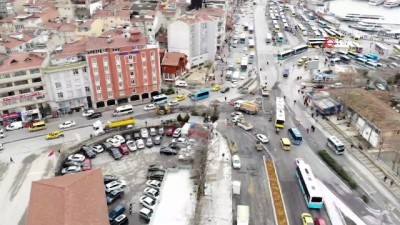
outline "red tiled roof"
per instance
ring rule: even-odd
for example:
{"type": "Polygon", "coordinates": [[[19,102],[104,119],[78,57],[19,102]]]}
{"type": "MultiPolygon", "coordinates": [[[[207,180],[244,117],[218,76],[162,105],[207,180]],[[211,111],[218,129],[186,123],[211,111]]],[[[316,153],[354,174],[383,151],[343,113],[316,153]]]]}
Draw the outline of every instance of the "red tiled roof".
{"type": "Polygon", "coordinates": [[[99,49],[101,45],[101,48],[119,48],[128,46],[139,45],[146,45],[147,43],[147,38],[145,37],[140,37],[138,41],[134,42],[131,41],[130,38],[120,37],[113,37],[113,38],[112,42],[108,43],[106,38],[89,37],[89,40],[86,45],[86,49],[87,51],[99,49]]]}
{"type": "Polygon", "coordinates": [[[117,11],[111,10],[97,10],[95,14],[93,16],[94,18],[109,17],[128,17],[129,19],[130,15],[130,11],[128,10],[115,10],[117,11]]]}
{"type": "Polygon", "coordinates": [[[0,20],[0,23],[11,23],[15,20],[15,16],[9,16],[0,20]]]}
{"type": "Polygon", "coordinates": [[[178,66],[179,64],[180,58],[184,58],[187,56],[183,53],[175,52],[167,52],[161,64],[163,66],[178,66]]]}
{"type": "Polygon", "coordinates": [[[108,212],[102,173],[100,169],[89,171],[37,181],[32,183],[30,198],[27,215],[27,225],[109,225],[108,212]]]}
{"type": "Polygon", "coordinates": [[[88,40],[89,39],[85,38],[78,41],[78,42],[67,44],[64,45],[62,50],[63,51],[52,54],[51,57],[52,59],[56,59],[63,58],[71,56],[75,56],[78,54],[82,54],[86,53],[86,44],[88,40]]]}
{"type": "Polygon", "coordinates": [[[39,56],[32,53],[24,52],[20,52],[18,53],[13,53],[0,64],[0,70],[2,73],[21,70],[25,69],[36,68],[41,67],[42,64],[45,59],[44,58],[39,56]]]}

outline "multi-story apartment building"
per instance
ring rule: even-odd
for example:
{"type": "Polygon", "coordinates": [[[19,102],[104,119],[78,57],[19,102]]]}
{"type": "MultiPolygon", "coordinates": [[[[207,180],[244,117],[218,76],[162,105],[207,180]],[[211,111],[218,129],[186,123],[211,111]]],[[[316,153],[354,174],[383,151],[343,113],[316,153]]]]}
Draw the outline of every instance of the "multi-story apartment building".
{"type": "Polygon", "coordinates": [[[49,64],[42,68],[44,80],[49,91],[49,105],[53,111],[58,110],[65,113],[71,110],[82,107],[87,108],[92,107],[91,100],[90,84],[86,60],[85,41],[64,45],[62,50],[51,55],[49,64]]]}
{"type": "Polygon", "coordinates": [[[95,14],[94,13],[93,18],[98,19],[100,19],[103,23],[103,29],[107,31],[111,29],[116,29],[114,28],[130,25],[130,11],[128,10],[97,10],[95,14]]]}
{"type": "Polygon", "coordinates": [[[47,106],[48,98],[46,88],[42,79],[41,68],[46,59],[31,53],[22,52],[12,54],[5,58],[0,65],[0,113],[4,123],[10,120],[28,121],[33,118],[42,118],[39,109],[40,108],[47,106]]]}
{"type": "Polygon", "coordinates": [[[215,60],[217,45],[217,18],[205,15],[190,15],[185,15],[179,18],[168,26],[168,52],[180,52],[186,54],[188,57],[188,68],[190,68],[203,64],[207,61],[215,60]]]}
{"type": "Polygon", "coordinates": [[[159,49],[158,46],[148,45],[147,38],[143,37],[138,29],[134,29],[125,37],[118,36],[114,37],[110,36],[106,38],[90,38],[86,45],[87,56],[91,85],[93,103],[93,107],[101,107],[141,100],[148,98],[159,93],[161,80],[160,75],[159,49]]]}
{"type": "Polygon", "coordinates": [[[203,8],[196,10],[191,11],[192,14],[200,16],[205,15],[211,16],[215,18],[217,23],[217,49],[219,50],[223,45],[225,40],[226,26],[226,11],[222,9],[218,8],[214,8],[210,7],[211,8],[203,8]]]}

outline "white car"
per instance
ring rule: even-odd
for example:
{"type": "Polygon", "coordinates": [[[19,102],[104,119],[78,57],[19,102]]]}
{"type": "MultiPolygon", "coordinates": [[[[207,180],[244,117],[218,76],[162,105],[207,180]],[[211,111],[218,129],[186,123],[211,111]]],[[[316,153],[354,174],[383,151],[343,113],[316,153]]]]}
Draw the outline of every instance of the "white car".
{"type": "Polygon", "coordinates": [[[137,150],[137,147],[134,141],[130,140],[126,142],[126,144],[129,150],[132,151],[132,152],[137,150]]]}
{"type": "Polygon", "coordinates": [[[268,143],[269,141],[268,137],[266,135],[262,134],[256,134],[257,139],[262,143],[268,143]]]}
{"type": "Polygon", "coordinates": [[[100,153],[104,151],[104,148],[100,145],[93,145],[89,147],[95,152],[98,153],[100,153]]]}
{"type": "Polygon", "coordinates": [[[148,138],[149,137],[148,130],[146,128],[142,128],[140,131],[141,137],[144,138],[148,138]]]}
{"type": "Polygon", "coordinates": [[[149,209],[145,207],[144,206],[141,210],[140,208],[139,217],[142,218],[147,221],[150,221],[153,213],[153,210],[151,209],[149,209]]]}
{"type": "Polygon", "coordinates": [[[161,185],[161,181],[155,180],[148,180],[146,183],[147,186],[157,189],[160,189],[161,185]]]}
{"type": "Polygon", "coordinates": [[[93,114],[94,114],[94,110],[88,110],[84,112],[83,112],[82,116],[85,117],[89,116],[93,114]]]}
{"type": "Polygon", "coordinates": [[[173,100],[167,103],[169,104],[167,105],[171,106],[175,106],[179,105],[179,101],[175,100],[173,100]]]}
{"type": "Polygon", "coordinates": [[[295,159],[296,165],[302,164],[300,163],[304,163],[304,160],[301,158],[297,158],[295,159]]]}
{"type": "Polygon", "coordinates": [[[159,195],[159,191],[156,189],[151,187],[147,187],[144,189],[144,193],[149,196],[153,198],[158,199],[159,195]]]}
{"type": "Polygon", "coordinates": [[[59,127],[60,129],[69,128],[76,125],[75,121],[65,121],[65,122],[59,125],[59,127]]]}
{"type": "Polygon", "coordinates": [[[379,83],[377,83],[376,86],[378,89],[384,91],[385,90],[385,86],[383,84],[379,83]]]}
{"type": "Polygon", "coordinates": [[[243,117],[243,113],[241,112],[232,112],[231,115],[232,117],[239,116],[243,117]]]}
{"type": "Polygon", "coordinates": [[[142,139],[138,139],[136,142],[137,149],[144,149],[145,147],[144,141],[142,139]]]}
{"type": "Polygon", "coordinates": [[[246,74],[245,73],[241,73],[240,76],[241,81],[242,80],[246,79],[246,74]]]}
{"type": "Polygon", "coordinates": [[[232,165],[234,169],[239,169],[241,168],[241,164],[240,159],[238,155],[233,155],[232,158],[232,165]]]}
{"type": "Polygon", "coordinates": [[[147,196],[142,196],[140,199],[140,203],[144,206],[150,209],[154,209],[156,205],[157,201],[157,200],[151,197],[147,196]]]}
{"type": "Polygon", "coordinates": [[[124,143],[125,143],[125,139],[120,135],[115,135],[113,138],[118,140],[121,144],[124,143]]]}
{"type": "Polygon", "coordinates": [[[126,182],[123,180],[117,180],[106,184],[105,186],[106,188],[106,192],[110,192],[116,189],[120,188],[124,188],[126,186],[126,182]]]}
{"type": "Polygon", "coordinates": [[[156,108],[155,104],[148,104],[150,105],[146,105],[144,108],[145,112],[146,111],[154,110],[156,108]]]}
{"type": "Polygon", "coordinates": [[[231,88],[235,88],[239,85],[238,82],[234,81],[236,82],[232,82],[231,87],[231,88]]]}
{"type": "Polygon", "coordinates": [[[82,162],[85,160],[85,156],[81,154],[75,154],[68,156],[68,159],[69,161],[82,162]]]}
{"type": "Polygon", "coordinates": [[[121,144],[118,139],[113,138],[109,138],[105,141],[109,143],[114,147],[119,147],[121,144]]]}
{"type": "Polygon", "coordinates": [[[81,170],[83,169],[79,166],[70,166],[66,168],[63,168],[61,172],[62,174],[75,173],[83,171],[81,170]]]}

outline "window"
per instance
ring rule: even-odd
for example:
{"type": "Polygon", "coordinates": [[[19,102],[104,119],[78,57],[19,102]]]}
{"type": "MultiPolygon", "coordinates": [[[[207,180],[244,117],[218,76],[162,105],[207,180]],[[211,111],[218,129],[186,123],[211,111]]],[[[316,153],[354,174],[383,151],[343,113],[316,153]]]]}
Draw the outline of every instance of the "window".
{"type": "Polygon", "coordinates": [[[98,100],[102,100],[102,94],[98,94],[97,97],[98,100]]]}
{"type": "Polygon", "coordinates": [[[2,74],[1,76],[0,74],[0,79],[6,79],[11,77],[11,75],[9,74],[2,74]]]}
{"type": "Polygon", "coordinates": [[[136,93],[136,89],[134,87],[132,90],[132,94],[135,94],[136,93]]]}
{"type": "Polygon", "coordinates": [[[134,65],[133,64],[129,64],[129,68],[132,69],[134,68],[134,65]]]}
{"type": "Polygon", "coordinates": [[[116,61],[120,61],[120,56],[118,55],[116,55],[115,58],[116,61]]]}
{"type": "Polygon", "coordinates": [[[93,66],[97,66],[97,61],[94,57],[92,60],[92,62],[93,66]]]}
{"type": "Polygon", "coordinates": [[[14,77],[16,77],[26,75],[26,71],[19,71],[14,73],[14,77]]]}
{"type": "Polygon", "coordinates": [[[108,97],[110,98],[114,97],[113,96],[112,92],[108,92],[108,97]]]}
{"type": "Polygon", "coordinates": [[[96,88],[97,91],[100,91],[101,90],[101,86],[99,85],[97,85],[96,88]]]}
{"type": "Polygon", "coordinates": [[[107,83],[107,88],[111,88],[111,83],[107,83]]]}
{"type": "Polygon", "coordinates": [[[96,75],[98,72],[98,68],[94,68],[93,70],[96,75]]]}
{"type": "Polygon", "coordinates": [[[148,82],[147,77],[144,77],[144,83],[147,84],[148,82]]]}
{"type": "Polygon", "coordinates": [[[123,82],[119,82],[119,87],[123,87],[123,82]]]}
{"type": "Polygon", "coordinates": [[[106,64],[108,64],[108,58],[106,57],[103,58],[103,63],[106,64]]]}
{"type": "Polygon", "coordinates": [[[72,84],[71,86],[71,81],[66,81],[66,86],[67,88],[71,88],[72,84]]]}
{"type": "Polygon", "coordinates": [[[147,76],[147,69],[145,68],[143,68],[143,75],[147,76]]]}
{"type": "Polygon", "coordinates": [[[120,96],[124,96],[125,94],[125,93],[122,89],[119,93],[120,96]]]}
{"type": "Polygon", "coordinates": [[[118,73],[118,78],[122,79],[122,74],[120,73],[118,73]]]}
{"type": "Polygon", "coordinates": [[[85,87],[85,91],[88,92],[90,92],[90,88],[89,87],[85,87]]]}
{"type": "Polygon", "coordinates": [[[76,92],[78,97],[83,96],[82,91],[81,89],[76,89],[76,92]]]}
{"type": "Polygon", "coordinates": [[[131,77],[134,77],[135,75],[134,71],[131,71],[130,74],[131,77]]]}
{"type": "Polygon", "coordinates": [[[107,74],[109,72],[109,68],[110,67],[106,66],[105,65],[104,70],[107,74]]]}
{"type": "Polygon", "coordinates": [[[155,60],[151,60],[152,67],[153,66],[155,65],[155,60]]]}
{"type": "Polygon", "coordinates": [[[38,69],[31,69],[30,72],[30,74],[35,74],[40,72],[40,70],[38,69]]]}
{"type": "Polygon", "coordinates": [[[155,76],[156,76],[156,69],[153,68],[152,71],[152,75],[155,76]]]}
{"type": "Polygon", "coordinates": [[[105,77],[108,82],[110,79],[110,75],[106,75],[105,77]]]}
{"type": "Polygon", "coordinates": [[[129,55],[128,58],[129,59],[133,59],[133,55],[129,55]]]}
{"type": "Polygon", "coordinates": [[[36,78],[32,79],[32,83],[38,83],[42,81],[40,77],[38,78],[36,78]]]}
{"type": "Polygon", "coordinates": [[[74,81],[76,86],[80,86],[81,84],[80,79],[78,78],[76,78],[75,81],[74,81]]]}
{"type": "Polygon", "coordinates": [[[56,82],[58,83],[55,83],[55,86],[57,89],[62,87],[60,82],[56,82]]]}
{"type": "Polygon", "coordinates": [[[135,80],[132,79],[131,82],[132,86],[133,85],[135,84],[135,80]]]}
{"type": "Polygon", "coordinates": [[[67,94],[68,94],[68,98],[73,98],[73,91],[68,91],[67,94]]]}
{"type": "Polygon", "coordinates": [[[99,76],[96,76],[94,77],[96,82],[99,82],[100,80],[99,76]]]}
{"type": "Polygon", "coordinates": [[[142,61],[145,62],[146,60],[146,54],[145,53],[141,53],[142,61]]]}
{"type": "Polygon", "coordinates": [[[63,94],[64,93],[61,92],[57,93],[58,98],[63,98],[63,94]]]}
{"type": "Polygon", "coordinates": [[[153,56],[155,55],[155,52],[153,51],[151,51],[150,55],[153,56]]]}
{"type": "Polygon", "coordinates": [[[77,69],[73,69],[73,74],[75,75],[79,75],[79,70],[77,69]]]}
{"type": "Polygon", "coordinates": [[[82,71],[86,73],[87,71],[87,67],[84,67],[83,66],[82,71]]]}
{"type": "Polygon", "coordinates": [[[120,71],[121,69],[121,65],[117,65],[117,70],[120,71]]]}

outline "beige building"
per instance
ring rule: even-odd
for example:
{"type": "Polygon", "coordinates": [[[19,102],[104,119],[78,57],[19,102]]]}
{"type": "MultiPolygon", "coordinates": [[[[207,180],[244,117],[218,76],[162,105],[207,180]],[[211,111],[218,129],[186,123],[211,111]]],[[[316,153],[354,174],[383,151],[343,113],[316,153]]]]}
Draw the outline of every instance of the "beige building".
{"type": "Polygon", "coordinates": [[[86,21],[79,24],[78,25],[76,31],[76,35],[78,38],[81,37],[96,37],[100,35],[103,31],[103,22],[99,19],[90,19],[86,21]]]}
{"type": "Polygon", "coordinates": [[[97,10],[95,14],[93,16],[94,19],[99,19],[103,22],[103,26],[104,30],[108,30],[113,29],[124,26],[130,25],[130,11],[128,10],[97,10]]]}

